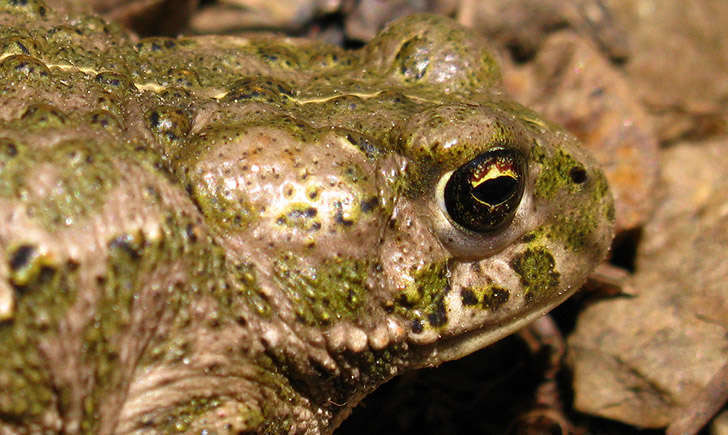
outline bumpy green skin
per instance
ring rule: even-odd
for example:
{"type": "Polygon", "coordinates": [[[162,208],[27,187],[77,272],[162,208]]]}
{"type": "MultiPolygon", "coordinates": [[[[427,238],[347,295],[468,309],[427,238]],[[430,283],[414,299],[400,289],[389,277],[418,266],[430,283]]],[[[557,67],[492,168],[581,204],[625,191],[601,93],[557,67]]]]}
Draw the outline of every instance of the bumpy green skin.
{"type": "Polygon", "coordinates": [[[331,432],[363,396],[399,372],[460,357],[502,337],[573,293],[609,249],[614,211],[604,176],[571,136],[502,96],[497,65],[480,38],[443,17],[413,16],[393,24],[359,52],[348,52],[312,41],[266,37],[208,37],[136,40],[117,26],[88,14],[77,15],[63,2],[0,0],[0,431],[109,432],[113,431],[310,433],[331,432]],[[463,229],[441,206],[441,178],[492,147],[514,148],[526,158],[525,192],[512,222],[495,232],[478,235],[463,229]]]}

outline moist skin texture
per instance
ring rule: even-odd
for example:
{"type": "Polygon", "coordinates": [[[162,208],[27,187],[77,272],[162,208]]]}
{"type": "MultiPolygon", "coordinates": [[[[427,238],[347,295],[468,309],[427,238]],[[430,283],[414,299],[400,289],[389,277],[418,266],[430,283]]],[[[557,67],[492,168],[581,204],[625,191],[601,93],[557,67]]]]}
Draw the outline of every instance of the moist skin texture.
{"type": "Polygon", "coordinates": [[[89,14],[71,15],[62,2],[0,0],[0,432],[196,432],[330,433],[366,394],[401,372],[458,358],[501,338],[553,307],[575,291],[606,253],[612,236],[613,203],[603,175],[573,137],[502,95],[498,68],[483,40],[446,18],[420,15],[397,21],[359,51],[349,52],[313,41],[264,36],[137,39],[116,25],[89,14]],[[446,188],[451,177],[463,183],[446,188]]]}

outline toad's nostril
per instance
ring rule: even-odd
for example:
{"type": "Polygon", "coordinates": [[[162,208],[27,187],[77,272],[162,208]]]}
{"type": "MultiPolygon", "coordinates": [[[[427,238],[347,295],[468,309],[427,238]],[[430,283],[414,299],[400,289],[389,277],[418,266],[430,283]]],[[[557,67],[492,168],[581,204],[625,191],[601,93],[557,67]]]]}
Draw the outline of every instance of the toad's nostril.
{"type": "Polygon", "coordinates": [[[577,184],[582,184],[587,181],[588,176],[586,170],[582,167],[576,166],[570,169],[569,175],[572,181],[577,184]]]}

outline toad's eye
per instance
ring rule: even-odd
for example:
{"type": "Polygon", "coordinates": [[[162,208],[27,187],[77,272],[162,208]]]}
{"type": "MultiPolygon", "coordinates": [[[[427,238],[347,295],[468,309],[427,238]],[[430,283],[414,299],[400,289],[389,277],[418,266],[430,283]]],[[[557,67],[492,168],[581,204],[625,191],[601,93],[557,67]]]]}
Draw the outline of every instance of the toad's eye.
{"type": "Polygon", "coordinates": [[[465,229],[479,233],[486,233],[494,231],[510,223],[521,200],[524,190],[526,171],[526,160],[520,152],[512,149],[496,148],[483,153],[450,174],[443,191],[444,206],[450,219],[465,229]]]}

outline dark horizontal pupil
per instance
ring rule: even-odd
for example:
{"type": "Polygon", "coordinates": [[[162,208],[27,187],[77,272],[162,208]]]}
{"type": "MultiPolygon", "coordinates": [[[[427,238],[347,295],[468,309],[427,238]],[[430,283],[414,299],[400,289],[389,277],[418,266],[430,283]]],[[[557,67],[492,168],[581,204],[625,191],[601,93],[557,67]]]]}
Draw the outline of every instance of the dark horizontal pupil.
{"type": "Polygon", "coordinates": [[[517,180],[509,176],[499,176],[499,177],[483,182],[472,190],[471,194],[475,200],[490,206],[496,206],[506,201],[512,196],[516,189],[517,185],[517,180]]]}
{"type": "Polygon", "coordinates": [[[523,155],[518,151],[513,149],[495,148],[481,154],[452,173],[444,188],[444,206],[450,218],[459,225],[469,230],[481,233],[486,233],[498,230],[511,222],[523,196],[527,166],[523,155]]]}

